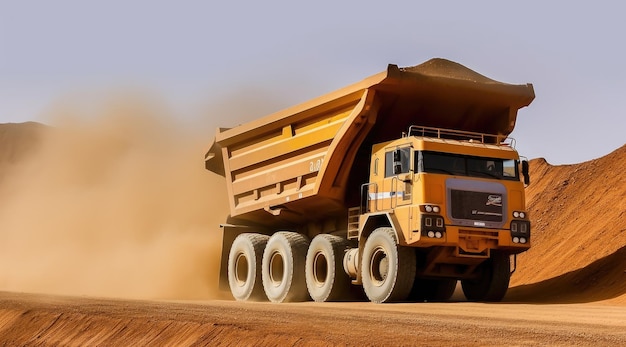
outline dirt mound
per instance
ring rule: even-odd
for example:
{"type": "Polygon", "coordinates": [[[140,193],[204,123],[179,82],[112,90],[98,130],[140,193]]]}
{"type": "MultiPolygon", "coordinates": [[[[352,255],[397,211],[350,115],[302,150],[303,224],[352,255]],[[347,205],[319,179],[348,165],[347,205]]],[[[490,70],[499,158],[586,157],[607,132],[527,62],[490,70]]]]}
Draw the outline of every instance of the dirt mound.
{"type": "Polygon", "coordinates": [[[507,300],[565,302],[584,302],[610,299],[612,303],[626,303],[626,144],[607,156],[575,165],[552,166],[543,159],[531,160],[531,173],[532,183],[527,189],[527,204],[532,223],[532,249],[518,257],[518,268],[512,279],[511,285],[517,287],[510,290],[507,300]]]}

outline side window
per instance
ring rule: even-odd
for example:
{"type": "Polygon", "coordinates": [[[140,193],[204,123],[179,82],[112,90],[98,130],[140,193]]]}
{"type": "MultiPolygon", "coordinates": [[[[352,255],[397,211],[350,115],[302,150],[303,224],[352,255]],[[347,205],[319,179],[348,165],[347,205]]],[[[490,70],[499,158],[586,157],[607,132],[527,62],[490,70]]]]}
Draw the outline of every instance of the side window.
{"type": "Polygon", "coordinates": [[[407,147],[389,151],[385,153],[385,177],[389,177],[394,176],[401,173],[408,173],[410,166],[410,148],[407,147]]]}
{"type": "Polygon", "coordinates": [[[518,162],[515,160],[504,160],[503,163],[503,176],[506,178],[510,178],[517,179],[518,177],[518,162]]]}
{"type": "Polygon", "coordinates": [[[393,151],[390,151],[385,153],[385,177],[388,177],[393,176],[393,151]]]}

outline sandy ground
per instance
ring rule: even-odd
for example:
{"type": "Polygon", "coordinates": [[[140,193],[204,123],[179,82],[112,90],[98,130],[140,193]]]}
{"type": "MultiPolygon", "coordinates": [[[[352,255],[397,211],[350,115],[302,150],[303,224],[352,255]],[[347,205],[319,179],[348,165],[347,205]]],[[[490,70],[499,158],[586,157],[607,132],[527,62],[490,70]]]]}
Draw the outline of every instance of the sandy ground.
{"type": "Polygon", "coordinates": [[[53,296],[0,292],[0,339],[4,345],[66,345],[71,346],[94,345],[246,345],[264,346],[375,345],[483,346],[487,345],[530,346],[616,346],[626,344],[626,307],[591,304],[548,305],[528,303],[511,303],[489,304],[460,302],[403,304],[341,303],[294,303],[290,304],[242,303],[226,301],[175,302],[137,301],[53,296]]]}

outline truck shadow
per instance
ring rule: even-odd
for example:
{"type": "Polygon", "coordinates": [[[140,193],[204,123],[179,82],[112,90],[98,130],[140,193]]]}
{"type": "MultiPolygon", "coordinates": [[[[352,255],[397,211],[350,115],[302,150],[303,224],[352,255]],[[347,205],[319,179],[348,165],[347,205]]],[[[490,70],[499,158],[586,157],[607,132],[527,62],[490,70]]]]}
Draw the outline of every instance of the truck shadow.
{"type": "Polygon", "coordinates": [[[612,299],[626,294],[626,245],[612,254],[597,260],[585,267],[541,282],[510,288],[504,300],[508,303],[530,303],[543,304],[566,303],[585,303],[612,299]]]}

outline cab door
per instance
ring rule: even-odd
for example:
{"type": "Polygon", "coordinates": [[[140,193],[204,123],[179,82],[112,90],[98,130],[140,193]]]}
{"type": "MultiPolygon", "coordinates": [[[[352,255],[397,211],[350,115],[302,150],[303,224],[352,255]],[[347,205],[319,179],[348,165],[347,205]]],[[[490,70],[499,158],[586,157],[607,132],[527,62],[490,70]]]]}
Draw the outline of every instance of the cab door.
{"type": "Polygon", "coordinates": [[[393,209],[399,206],[411,204],[412,200],[412,183],[413,179],[412,160],[412,151],[411,147],[406,146],[390,148],[385,151],[385,176],[383,180],[382,188],[378,194],[383,210],[393,209]]]}

